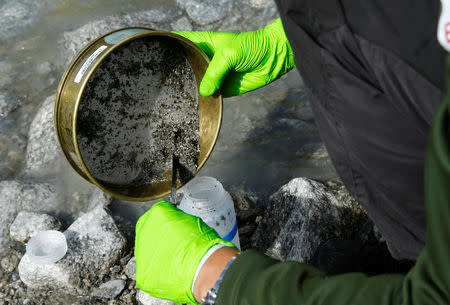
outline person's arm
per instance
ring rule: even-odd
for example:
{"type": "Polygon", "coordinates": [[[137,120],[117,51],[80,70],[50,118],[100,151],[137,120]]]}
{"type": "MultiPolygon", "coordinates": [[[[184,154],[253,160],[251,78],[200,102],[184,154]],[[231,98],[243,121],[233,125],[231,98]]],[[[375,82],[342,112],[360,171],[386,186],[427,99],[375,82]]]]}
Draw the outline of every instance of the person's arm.
{"type": "MultiPolygon", "coordinates": [[[[279,262],[253,250],[242,252],[229,267],[221,283],[215,305],[256,305],[291,304],[314,305],[364,305],[425,304],[446,305],[450,304],[449,292],[450,286],[450,98],[448,94],[437,112],[434,120],[429,142],[426,163],[425,189],[427,209],[427,234],[426,245],[416,264],[407,275],[395,274],[380,275],[371,277],[360,273],[353,273],[331,276],[311,266],[296,262],[279,262]]],[[[137,286],[151,295],[181,303],[197,303],[213,285],[224,266],[237,251],[221,250],[215,251],[201,267],[200,261],[212,246],[219,244],[232,245],[218,237],[216,233],[199,219],[174,208],[169,202],[159,202],[140,218],[137,225],[135,254],[137,266],[136,277],[137,286]],[[195,275],[199,267],[199,275],[194,285],[195,275]],[[192,291],[193,285],[195,296],[192,291]]]]}
{"type": "MultiPolygon", "coordinates": [[[[294,262],[280,262],[269,258],[255,251],[244,251],[229,268],[222,281],[215,305],[282,304],[325,305],[357,304],[366,305],[379,305],[410,304],[425,305],[429,304],[440,305],[450,305],[450,141],[450,96],[448,92],[435,116],[428,144],[425,173],[425,191],[427,210],[427,228],[426,245],[415,265],[407,275],[394,274],[380,275],[371,277],[358,273],[352,273],[334,276],[330,276],[311,266],[294,262]]],[[[450,57],[447,57],[447,87],[450,88],[450,57]]]]}

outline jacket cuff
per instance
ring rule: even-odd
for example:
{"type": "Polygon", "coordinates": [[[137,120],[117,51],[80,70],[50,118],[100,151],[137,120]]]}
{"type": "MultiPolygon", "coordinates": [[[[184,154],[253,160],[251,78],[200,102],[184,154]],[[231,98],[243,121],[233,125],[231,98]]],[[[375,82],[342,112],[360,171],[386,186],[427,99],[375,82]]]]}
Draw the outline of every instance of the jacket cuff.
{"type": "Polygon", "coordinates": [[[215,305],[221,305],[238,304],[242,302],[242,298],[249,297],[247,291],[253,284],[251,279],[254,271],[261,270],[279,262],[276,260],[264,255],[256,250],[249,250],[242,252],[238,255],[225,274],[219,289],[215,305]]]}

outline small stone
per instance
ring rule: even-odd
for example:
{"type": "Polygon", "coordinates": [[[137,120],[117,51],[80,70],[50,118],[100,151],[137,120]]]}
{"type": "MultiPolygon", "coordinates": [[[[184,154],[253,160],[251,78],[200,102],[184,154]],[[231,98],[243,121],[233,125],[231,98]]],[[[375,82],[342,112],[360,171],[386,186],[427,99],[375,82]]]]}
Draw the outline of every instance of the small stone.
{"type": "Polygon", "coordinates": [[[124,280],[120,279],[115,279],[117,280],[112,280],[102,284],[101,286],[94,290],[94,291],[92,295],[96,297],[102,298],[105,299],[113,299],[119,295],[123,290],[125,287],[126,283],[124,280]]]}
{"type": "Polygon", "coordinates": [[[4,271],[5,270],[7,272],[11,272],[15,270],[17,267],[19,262],[19,258],[16,255],[12,254],[12,255],[5,257],[2,260],[1,258],[0,264],[4,271]]]}
{"type": "Polygon", "coordinates": [[[136,264],[135,257],[132,257],[127,264],[125,268],[125,273],[129,279],[136,280],[136,264]]]}
{"type": "Polygon", "coordinates": [[[136,295],[136,297],[137,301],[141,303],[143,305],[175,305],[178,304],[171,301],[156,298],[139,289],[136,295]]]}
{"type": "Polygon", "coordinates": [[[27,242],[30,237],[41,231],[50,230],[60,230],[62,226],[59,220],[52,216],[45,214],[36,213],[32,212],[22,211],[17,216],[14,221],[11,225],[10,230],[10,237],[15,241],[23,243],[27,242]]]}

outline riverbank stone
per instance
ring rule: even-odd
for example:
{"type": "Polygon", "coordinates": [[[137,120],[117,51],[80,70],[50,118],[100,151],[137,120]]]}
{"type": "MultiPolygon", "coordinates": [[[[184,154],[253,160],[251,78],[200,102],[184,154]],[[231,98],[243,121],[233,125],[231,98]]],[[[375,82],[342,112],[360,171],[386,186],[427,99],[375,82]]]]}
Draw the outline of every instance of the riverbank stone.
{"type": "Polygon", "coordinates": [[[33,176],[40,176],[48,172],[53,166],[54,162],[62,157],[62,152],[58,142],[56,132],[54,128],[54,112],[55,94],[46,98],[41,107],[35,116],[31,124],[28,135],[28,143],[26,151],[26,172],[33,176]]]}
{"type": "Polygon", "coordinates": [[[9,233],[11,224],[19,212],[24,211],[45,211],[51,208],[55,204],[57,197],[55,190],[51,185],[45,184],[28,184],[13,180],[0,181],[0,206],[2,207],[2,211],[0,214],[0,251],[4,249],[8,243],[7,234],[9,233]]]}
{"type": "Polygon", "coordinates": [[[53,264],[47,265],[41,265],[32,263],[27,253],[22,258],[18,267],[20,278],[29,288],[63,290],[67,293],[85,293],[100,283],[103,277],[111,267],[120,259],[121,255],[126,247],[126,240],[115,224],[113,219],[102,205],[98,205],[97,207],[76,219],[64,233],[68,244],[68,250],[65,256],[59,261],[53,264]]]}
{"type": "Polygon", "coordinates": [[[334,194],[329,190],[322,183],[305,178],[295,178],[283,186],[269,198],[269,204],[257,229],[252,239],[253,247],[279,260],[291,260],[309,263],[318,247],[331,238],[350,238],[363,222],[366,215],[357,208],[350,202],[337,200],[334,194]]]}
{"type": "Polygon", "coordinates": [[[113,299],[116,297],[124,290],[126,283],[124,280],[120,279],[114,279],[116,280],[111,280],[102,284],[96,289],[94,291],[92,295],[99,298],[106,299],[113,299]]]}
{"type": "Polygon", "coordinates": [[[10,238],[17,242],[24,243],[28,241],[30,237],[41,231],[52,230],[61,230],[62,226],[58,219],[50,215],[38,213],[33,212],[21,211],[16,217],[10,227],[10,238]]]}
{"type": "Polygon", "coordinates": [[[132,257],[128,262],[125,267],[125,273],[128,278],[132,280],[136,280],[136,262],[135,257],[132,257]]]}

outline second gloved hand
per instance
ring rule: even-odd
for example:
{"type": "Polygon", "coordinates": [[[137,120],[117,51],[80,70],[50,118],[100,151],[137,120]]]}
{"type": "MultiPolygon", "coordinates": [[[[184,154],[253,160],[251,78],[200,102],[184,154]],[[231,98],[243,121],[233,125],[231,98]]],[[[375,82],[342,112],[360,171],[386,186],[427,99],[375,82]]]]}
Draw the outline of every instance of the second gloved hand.
{"type": "Polygon", "coordinates": [[[214,230],[208,226],[200,219],[175,208],[172,204],[166,201],[158,201],[151,209],[141,216],[136,225],[135,251],[136,267],[136,284],[142,290],[155,297],[166,299],[182,304],[184,303],[197,304],[192,291],[196,273],[202,259],[209,249],[218,244],[222,244],[234,248],[233,244],[220,238],[214,230]]]}
{"type": "Polygon", "coordinates": [[[279,19],[260,30],[241,33],[235,33],[204,31],[193,32],[179,31],[174,32],[192,41],[199,47],[212,59],[201,83],[199,90],[201,95],[210,96],[221,87],[222,94],[226,97],[238,95],[264,86],[286,73],[295,66],[292,50],[284,32],[281,20],[279,19]]]}

